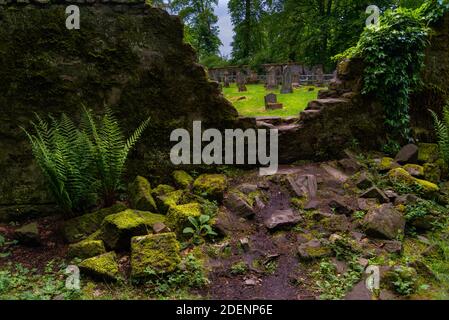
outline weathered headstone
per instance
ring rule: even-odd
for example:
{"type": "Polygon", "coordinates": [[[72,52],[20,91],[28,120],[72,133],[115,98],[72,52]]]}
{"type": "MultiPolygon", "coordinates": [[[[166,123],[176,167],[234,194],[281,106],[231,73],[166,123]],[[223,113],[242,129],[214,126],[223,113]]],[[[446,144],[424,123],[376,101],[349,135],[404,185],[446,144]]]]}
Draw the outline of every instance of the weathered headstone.
{"type": "Polygon", "coordinates": [[[292,74],[290,66],[289,67],[288,65],[283,67],[283,81],[281,90],[281,94],[293,93],[292,80],[292,74]]]}
{"type": "Polygon", "coordinates": [[[267,77],[266,89],[269,90],[274,90],[278,89],[278,86],[276,76],[276,70],[274,67],[270,67],[268,70],[267,77]]]}
{"type": "Polygon", "coordinates": [[[227,70],[224,74],[223,85],[225,88],[229,88],[230,86],[229,76],[229,72],[227,70]]]}
{"type": "Polygon", "coordinates": [[[315,73],[316,79],[316,86],[321,87],[324,85],[324,73],[321,67],[318,67],[315,73]]]}
{"type": "Polygon", "coordinates": [[[238,71],[237,74],[236,78],[236,82],[238,87],[238,91],[241,92],[247,91],[246,84],[246,78],[244,74],[240,71],[238,71]]]}
{"type": "Polygon", "coordinates": [[[282,109],[283,107],[283,105],[282,104],[277,102],[277,98],[276,94],[272,93],[270,93],[264,97],[265,103],[265,109],[268,110],[282,109]]]}

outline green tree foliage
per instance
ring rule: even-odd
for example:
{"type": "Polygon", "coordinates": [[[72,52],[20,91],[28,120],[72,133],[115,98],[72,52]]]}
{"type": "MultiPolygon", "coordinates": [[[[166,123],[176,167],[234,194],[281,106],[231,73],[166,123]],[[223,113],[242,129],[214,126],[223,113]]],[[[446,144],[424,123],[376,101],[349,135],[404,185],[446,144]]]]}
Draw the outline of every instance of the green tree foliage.
{"type": "Polygon", "coordinates": [[[196,49],[199,54],[200,58],[218,54],[221,42],[218,36],[219,30],[217,25],[218,19],[214,12],[214,7],[218,4],[218,0],[174,0],[171,5],[173,10],[183,19],[186,24],[186,40],[196,49]]]}
{"type": "Polygon", "coordinates": [[[82,212],[97,202],[98,194],[102,197],[104,205],[111,205],[115,199],[115,194],[119,186],[125,163],[129,153],[149,123],[149,119],[145,120],[127,140],[125,140],[116,119],[109,108],[106,108],[106,113],[98,124],[89,110],[85,109],[81,122],[78,128],[64,113],[59,120],[49,115],[50,123],[36,115],[37,122],[31,122],[35,133],[30,133],[22,127],[30,141],[33,154],[46,179],[49,190],[61,208],[67,213],[82,212]]]}

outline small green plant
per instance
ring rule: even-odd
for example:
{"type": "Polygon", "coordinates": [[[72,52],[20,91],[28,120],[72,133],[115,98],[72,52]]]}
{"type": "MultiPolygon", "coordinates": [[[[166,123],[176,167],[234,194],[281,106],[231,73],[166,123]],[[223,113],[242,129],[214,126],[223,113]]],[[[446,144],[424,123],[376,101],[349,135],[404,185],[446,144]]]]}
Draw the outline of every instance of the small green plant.
{"type": "Polygon", "coordinates": [[[438,116],[434,111],[430,110],[431,113],[434,119],[435,126],[435,130],[438,138],[438,142],[441,156],[444,161],[446,165],[449,165],[449,103],[443,108],[443,117],[441,121],[438,116]]]}
{"type": "Polygon", "coordinates": [[[416,271],[412,268],[402,266],[397,268],[392,272],[391,277],[392,277],[391,282],[395,291],[400,294],[406,296],[411,294],[415,292],[417,288],[416,271]]]}
{"type": "Polygon", "coordinates": [[[32,123],[35,133],[30,133],[22,127],[31,144],[33,154],[46,179],[51,193],[61,208],[67,213],[82,212],[96,203],[99,193],[105,206],[111,205],[115,200],[116,192],[119,187],[126,160],[130,151],[139,139],[141,135],[148,125],[150,118],[146,119],[126,141],[125,140],[117,121],[110,108],[106,108],[106,112],[99,124],[95,121],[91,112],[85,108],[79,127],[63,113],[59,120],[51,116],[49,123],[41,118],[36,114],[37,121],[32,123]]]}
{"type": "Polygon", "coordinates": [[[209,225],[210,217],[209,215],[204,215],[204,214],[197,218],[190,216],[189,215],[188,219],[192,227],[188,227],[184,228],[183,233],[191,236],[194,244],[199,244],[203,242],[205,237],[211,236],[215,236],[218,234],[213,231],[211,226],[209,225]]]}
{"type": "Polygon", "coordinates": [[[146,291],[151,294],[155,294],[159,297],[165,298],[175,296],[185,296],[185,291],[191,288],[200,288],[210,282],[206,276],[202,262],[196,258],[193,254],[188,254],[183,260],[176,271],[165,276],[158,275],[155,271],[150,268],[145,269],[149,279],[145,284],[146,291]]]}
{"type": "Polygon", "coordinates": [[[244,274],[248,272],[248,266],[243,260],[232,265],[230,269],[231,273],[231,274],[236,275],[240,275],[244,274]]]}
{"type": "Polygon", "coordinates": [[[356,211],[353,213],[353,217],[358,220],[362,220],[365,217],[366,213],[367,212],[363,211],[359,210],[360,211],[356,211]]]}

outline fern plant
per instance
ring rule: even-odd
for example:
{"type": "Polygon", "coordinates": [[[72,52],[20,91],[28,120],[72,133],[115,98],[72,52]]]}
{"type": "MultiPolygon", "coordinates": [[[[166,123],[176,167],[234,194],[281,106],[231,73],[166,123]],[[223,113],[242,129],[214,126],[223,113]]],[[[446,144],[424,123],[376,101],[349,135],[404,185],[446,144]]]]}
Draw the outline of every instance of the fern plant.
{"type": "Polygon", "coordinates": [[[435,125],[435,129],[438,139],[440,154],[446,165],[449,165],[449,102],[443,109],[443,116],[441,120],[439,118],[437,114],[433,110],[429,110],[433,116],[435,125]]]}
{"type": "Polygon", "coordinates": [[[66,212],[82,211],[96,201],[95,195],[97,186],[94,172],[95,168],[95,164],[93,156],[93,145],[87,135],[83,132],[77,129],[71,120],[64,113],[59,120],[50,116],[51,123],[47,123],[36,114],[37,122],[31,122],[36,134],[31,134],[24,130],[30,141],[33,154],[46,179],[50,191],[54,198],[62,209],[66,212]]]}
{"type": "Polygon", "coordinates": [[[114,202],[116,193],[124,170],[124,166],[129,153],[149,123],[149,118],[142,122],[129,139],[125,140],[115,117],[110,109],[106,107],[106,113],[98,124],[90,111],[83,107],[84,110],[79,128],[64,114],[58,120],[49,115],[50,122],[43,120],[36,114],[37,121],[32,123],[35,132],[33,134],[22,128],[26,134],[31,144],[33,154],[46,179],[51,193],[61,208],[68,213],[84,211],[90,206],[96,203],[100,194],[104,205],[109,206],[114,202]]]}

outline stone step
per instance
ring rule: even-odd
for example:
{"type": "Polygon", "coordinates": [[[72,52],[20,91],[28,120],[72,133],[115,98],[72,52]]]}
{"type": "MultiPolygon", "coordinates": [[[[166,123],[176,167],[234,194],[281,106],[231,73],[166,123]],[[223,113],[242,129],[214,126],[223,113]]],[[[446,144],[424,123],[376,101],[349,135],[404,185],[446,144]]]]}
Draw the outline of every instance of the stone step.
{"type": "Polygon", "coordinates": [[[319,115],[321,111],[319,110],[306,110],[300,113],[300,120],[303,121],[307,121],[315,118],[319,115]]]}
{"type": "Polygon", "coordinates": [[[350,100],[342,98],[327,98],[325,99],[319,99],[311,101],[310,101],[306,110],[319,110],[323,108],[329,107],[333,107],[337,105],[349,103],[350,100]]]}

